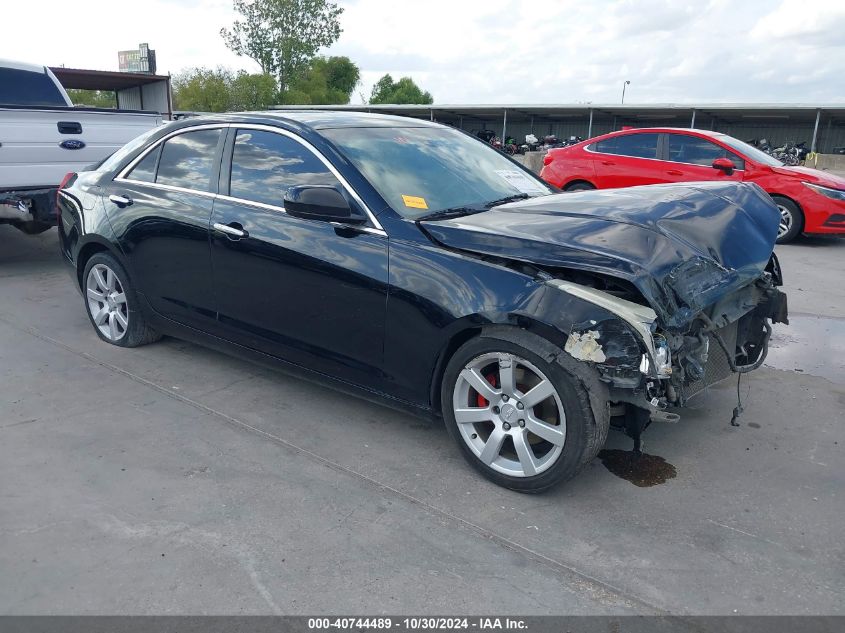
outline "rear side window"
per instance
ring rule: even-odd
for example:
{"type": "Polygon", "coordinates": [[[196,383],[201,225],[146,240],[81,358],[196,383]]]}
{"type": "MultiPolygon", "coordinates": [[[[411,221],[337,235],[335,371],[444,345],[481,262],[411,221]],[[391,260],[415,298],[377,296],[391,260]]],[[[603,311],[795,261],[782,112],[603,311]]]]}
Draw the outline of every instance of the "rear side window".
{"type": "Polygon", "coordinates": [[[286,136],[268,131],[244,129],[237,132],[233,149],[229,196],[275,206],[283,206],[284,195],[289,187],[297,185],[328,185],[340,187],[339,181],[320,159],[300,143],[286,136]]]}
{"type": "Polygon", "coordinates": [[[0,104],[35,106],[56,106],[65,107],[68,106],[60,91],[51,78],[44,72],[35,72],[11,68],[0,68],[0,104]]]}
{"type": "Polygon", "coordinates": [[[210,191],[214,159],[221,131],[220,129],[209,129],[183,133],[167,140],[162,147],[155,183],[202,191],[210,191]]]}
{"type": "Polygon", "coordinates": [[[744,160],[735,154],[703,138],[681,134],[666,134],[666,151],[670,161],[690,164],[710,166],[716,158],[730,158],[738,169],[744,169],[744,160]]]}
{"type": "Polygon", "coordinates": [[[618,136],[603,140],[593,144],[594,150],[601,153],[620,155],[641,158],[657,158],[658,133],[637,133],[618,136]]]}
{"type": "Polygon", "coordinates": [[[161,151],[161,146],[159,146],[145,156],[143,160],[138,163],[127,176],[128,179],[144,182],[155,182],[156,170],[159,155],[161,151]]]}

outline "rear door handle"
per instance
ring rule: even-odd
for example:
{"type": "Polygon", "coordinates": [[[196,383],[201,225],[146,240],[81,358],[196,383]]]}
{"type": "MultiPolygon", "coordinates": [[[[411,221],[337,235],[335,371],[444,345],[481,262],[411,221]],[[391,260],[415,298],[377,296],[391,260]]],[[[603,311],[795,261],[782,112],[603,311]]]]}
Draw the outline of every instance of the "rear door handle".
{"type": "Polygon", "coordinates": [[[116,195],[110,195],[109,198],[110,201],[120,207],[124,207],[129,206],[133,203],[132,199],[126,196],[116,195]]]}
{"type": "Polygon", "coordinates": [[[671,169],[666,172],[669,175],[679,176],[683,175],[683,172],[679,170],[671,169]]]}
{"type": "Polygon", "coordinates": [[[605,165],[610,166],[615,165],[615,163],[611,161],[601,161],[602,165],[605,165]]]}
{"type": "Polygon", "coordinates": [[[248,232],[239,224],[235,222],[228,224],[214,223],[213,228],[218,231],[225,234],[230,238],[239,239],[248,237],[248,232]]]}

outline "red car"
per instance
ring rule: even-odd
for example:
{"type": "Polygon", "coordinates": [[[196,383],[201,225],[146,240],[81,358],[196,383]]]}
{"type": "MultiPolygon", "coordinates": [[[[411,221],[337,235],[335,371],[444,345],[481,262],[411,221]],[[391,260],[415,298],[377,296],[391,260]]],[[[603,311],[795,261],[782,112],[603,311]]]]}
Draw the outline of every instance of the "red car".
{"type": "Polygon", "coordinates": [[[781,219],[777,243],[789,242],[801,233],[816,234],[845,234],[845,179],[822,171],[800,167],[788,167],[767,154],[730,136],[710,131],[674,128],[627,129],[597,137],[568,147],[551,149],[545,157],[541,177],[548,182],[566,191],[625,187],[639,185],[693,181],[730,180],[753,182],[769,193],[780,209],[781,219]]]}

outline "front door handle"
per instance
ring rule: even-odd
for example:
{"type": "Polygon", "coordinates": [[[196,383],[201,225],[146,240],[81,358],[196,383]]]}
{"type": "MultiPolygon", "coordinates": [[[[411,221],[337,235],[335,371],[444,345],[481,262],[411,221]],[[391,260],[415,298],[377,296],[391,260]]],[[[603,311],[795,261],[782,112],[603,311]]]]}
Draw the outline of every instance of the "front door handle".
{"type": "Polygon", "coordinates": [[[601,162],[602,165],[611,166],[616,164],[612,161],[601,161],[601,162]]]}
{"type": "Polygon", "coordinates": [[[109,198],[110,201],[120,207],[124,207],[129,206],[133,203],[132,199],[127,196],[115,195],[110,195],[109,198]]]}
{"type": "Polygon", "coordinates": [[[683,175],[683,172],[679,170],[671,169],[666,172],[668,175],[679,176],[683,175]]]}
{"type": "Polygon", "coordinates": [[[229,224],[214,223],[213,228],[218,231],[225,234],[230,238],[239,239],[248,237],[248,232],[239,224],[234,222],[229,224]]]}

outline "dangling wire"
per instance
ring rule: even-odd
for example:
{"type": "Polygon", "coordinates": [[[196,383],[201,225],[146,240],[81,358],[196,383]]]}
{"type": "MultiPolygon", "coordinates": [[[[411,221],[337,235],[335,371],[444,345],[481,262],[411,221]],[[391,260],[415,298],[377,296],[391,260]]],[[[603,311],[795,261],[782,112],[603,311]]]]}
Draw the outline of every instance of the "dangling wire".
{"type": "Polygon", "coordinates": [[[730,422],[732,426],[740,426],[738,419],[743,414],[743,410],[740,387],[741,379],[743,374],[738,372],[737,385],[737,406],[733,410],[733,414],[730,422]]]}

